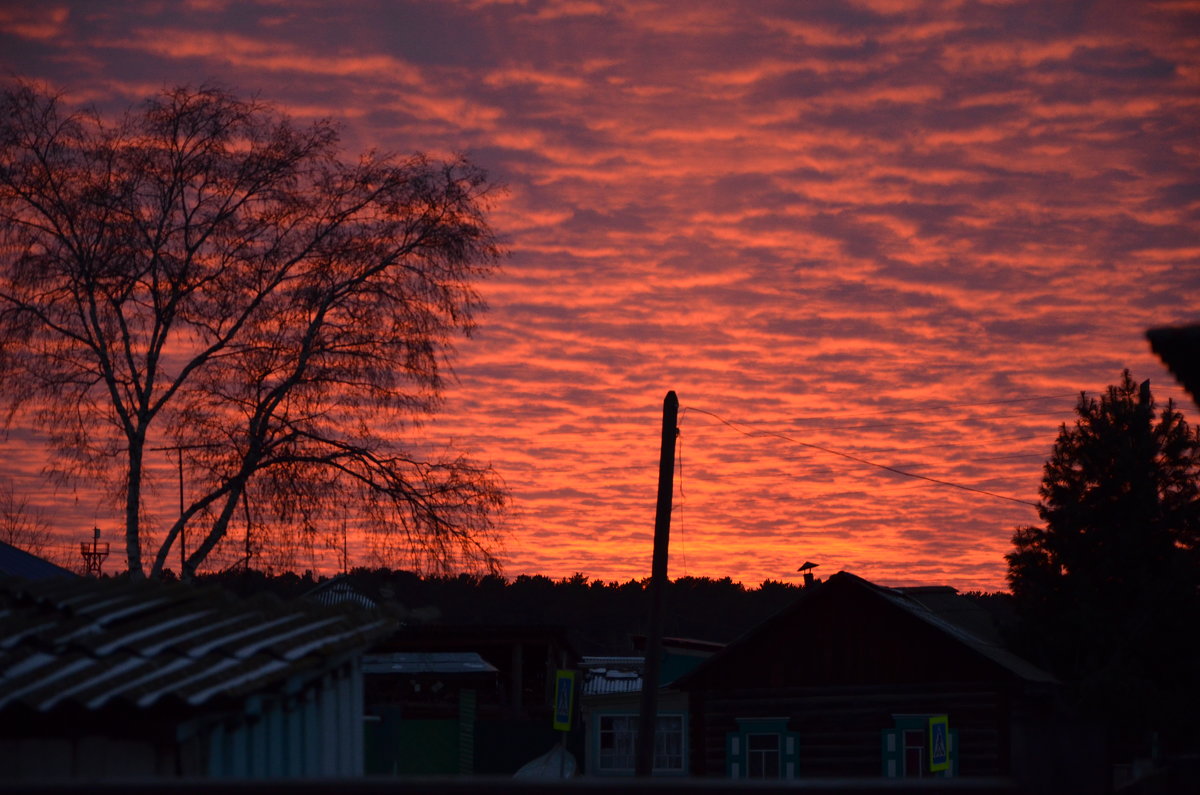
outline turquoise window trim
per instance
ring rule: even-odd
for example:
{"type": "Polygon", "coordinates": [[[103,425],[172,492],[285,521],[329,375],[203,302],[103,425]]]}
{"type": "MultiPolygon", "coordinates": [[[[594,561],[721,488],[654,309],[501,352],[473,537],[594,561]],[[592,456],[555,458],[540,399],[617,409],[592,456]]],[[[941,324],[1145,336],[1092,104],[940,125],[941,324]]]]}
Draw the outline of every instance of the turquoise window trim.
{"type": "MultiPolygon", "coordinates": [[[[589,721],[589,748],[594,769],[588,770],[588,775],[611,776],[632,776],[636,772],[632,768],[626,769],[600,768],[601,747],[600,729],[602,717],[627,717],[637,721],[639,715],[626,709],[600,709],[591,711],[589,721]]],[[[681,719],[682,745],[682,760],[681,769],[654,768],[653,776],[684,776],[688,775],[689,759],[689,718],[687,710],[659,711],[658,718],[677,718],[681,719]]]]}
{"type": "Polygon", "coordinates": [[[798,778],[799,774],[799,737],[797,733],[788,730],[789,717],[778,718],[737,718],[738,730],[726,734],[726,775],[731,778],[742,779],[748,778],[749,768],[749,739],[751,735],[776,735],[779,739],[779,780],[798,778]]]}

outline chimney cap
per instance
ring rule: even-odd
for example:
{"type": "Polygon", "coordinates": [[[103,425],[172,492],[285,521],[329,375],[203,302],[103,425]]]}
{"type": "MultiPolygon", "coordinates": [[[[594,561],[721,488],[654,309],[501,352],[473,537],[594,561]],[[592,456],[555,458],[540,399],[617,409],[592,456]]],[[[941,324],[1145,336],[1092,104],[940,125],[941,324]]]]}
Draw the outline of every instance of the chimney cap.
{"type": "Polygon", "coordinates": [[[806,561],[802,566],[797,569],[797,571],[808,571],[818,566],[819,564],[808,561],[806,561]]]}

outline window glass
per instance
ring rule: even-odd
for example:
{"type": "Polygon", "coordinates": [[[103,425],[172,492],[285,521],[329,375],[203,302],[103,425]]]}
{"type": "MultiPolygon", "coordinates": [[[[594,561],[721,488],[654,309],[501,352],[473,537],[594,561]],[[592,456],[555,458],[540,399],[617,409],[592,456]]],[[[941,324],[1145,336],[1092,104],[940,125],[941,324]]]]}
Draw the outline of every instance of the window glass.
{"type": "MultiPolygon", "coordinates": [[[[598,762],[601,770],[610,771],[633,772],[635,766],[638,719],[636,715],[600,715],[599,720],[599,747],[598,762]]],[[[657,717],[653,768],[657,771],[680,771],[684,770],[683,717],[679,715],[661,715],[657,717]]]]}
{"type": "Polygon", "coordinates": [[[780,775],[780,736],[776,734],[756,734],[747,735],[747,778],[768,779],[778,779],[780,775]]]}

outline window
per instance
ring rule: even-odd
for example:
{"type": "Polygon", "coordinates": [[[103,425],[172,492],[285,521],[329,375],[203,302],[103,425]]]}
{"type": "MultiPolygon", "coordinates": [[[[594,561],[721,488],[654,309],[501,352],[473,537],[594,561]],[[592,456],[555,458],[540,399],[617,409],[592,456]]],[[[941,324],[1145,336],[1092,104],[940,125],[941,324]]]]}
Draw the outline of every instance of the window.
{"type": "MultiPolygon", "coordinates": [[[[625,714],[600,714],[598,725],[598,766],[600,771],[612,773],[633,773],[635,768],[638,716],[625,714]]],[[[656,727],[653,767],[655,772],[684,772],[684,720],[682,715],[658,715],[656,727]]]]}
{"type": "Polygon", "coordinates": [[[778,779],[780,775],[780,734],[770,734],[756,733],[747,735],[747,778],[756,779],[778,779]]]}
{"type": "Polygon", "coordinates": [[[882,775],[892,778],[956,777],[958,766],[957,759],[958,729],[950,729],[945,715],[920,714],[916,715],[893,715],[893,727],[882,730],[882,775]],[[937,737],[937,742],[931,750],[931,738],[937,737]],[[935,732],[935,724],[941,727],[935,732]]]}
{"type": "Polygon", "coordinates": [[[727,734],[726,770],[730,778],[747,779],[790,779],[796,776],[798,753],[798,742],[796,733],[787,730],[788,718],[764,718],[744,719],[738,718],[739,731],[727,734]]]}

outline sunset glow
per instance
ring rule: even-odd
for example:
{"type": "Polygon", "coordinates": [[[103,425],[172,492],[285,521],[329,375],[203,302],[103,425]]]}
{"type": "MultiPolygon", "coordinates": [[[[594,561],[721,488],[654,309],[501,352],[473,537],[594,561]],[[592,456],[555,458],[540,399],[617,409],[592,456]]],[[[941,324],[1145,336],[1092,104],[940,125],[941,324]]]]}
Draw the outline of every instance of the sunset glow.
{"type": "MultiPolygon", "coordinates": [[[[0,65],[11,75],[48,84],[68,100],[114,115],[167,86],[214,82],[274,105],[298,119],[340,122],[346,158],[368,149],[442,157],[462,152],[504,186],[490,217],[510,254],[499,275],[480,285],[489,306],[474,337],[459,341],[443,412],[414,436],[420,446],[452,446],[496,467],[514,503],[505,523],[504,573],[624,580],[649,576],[662,400],[673,389],[682,404],[669,575],[795,580],[805,559],[883,584],[947,584],[963,589],[1001,590],[1012,531],[1035,521],[1042,464],[1081,391],[1101,391],[1127,368],[1196,422],[1197,407],[1148,349],[1147,328],[1200,322],[1200,2],[787,2],[499,0],[339,4],[319,0],[96,4],[82,1],[0,8],[0,65]]],[[[0,474],[48,514],[65,558],[99,526],[116,549],[121,512],[86,488],[48,481],[40,436],[17,420],[2,443],[0,474]]],[[[172,458],[152,462],[151,536],[169,526],[178,498],[172,458]]],[[[264,562],[333,570],[336,550],[264,551],[264,562]]],[[[375,565],[352,532],[347,542],[351,565],[375,565]]],[[[237,560],[237,539],[209,568],[237,560]]]]}

